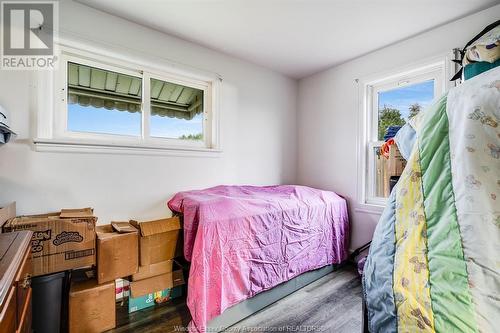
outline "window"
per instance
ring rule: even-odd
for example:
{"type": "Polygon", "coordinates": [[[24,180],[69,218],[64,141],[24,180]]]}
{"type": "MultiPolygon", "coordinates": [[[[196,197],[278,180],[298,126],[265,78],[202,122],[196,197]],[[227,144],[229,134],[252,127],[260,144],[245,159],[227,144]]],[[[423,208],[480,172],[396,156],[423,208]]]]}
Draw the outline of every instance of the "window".
{"type": "Polygon", "coordinates": [[[380,154],[380,148],[389,136],[400,127],[406,124],[408,120],[430,105],[433,100],[444,92],[443,78],[445,73],[443,61],[425,66],[386,76],[363,84],[364,101],[363,105],[364,113],[364,123],[362,137],[362,145],[365,155],[363,159],[362,168],[364,182],[361,190],[363,194],[362,203],[374,205],[384,205],[386,200],[390,193],[390,177],[388,160],[380,154]]]}
{"type": "Polygon", "coordinates": [[[71,62],[67,62],[67,131],[72,132],[110,134],[116,135],[141,136],[142,118],[142,77],[134,76],[88,66],[71,62]]]}
{"type": "Polygon", "coordinates": [[[203,90],[172,83],[152,78],[150,82],[151,90],[150,96],[151,110],[151,116],[150,120],[151,130],[150,135],[154,137],[199,141],[203,141],[203,90]]]}
{"type": "Polygon", "coordinates": [[[122,151],[126,149],[209,151],[218,151],[217,95],[220,79],[215,75],[195,74],[176,66],[170,67],[148,63],[129,62],[119,58],[101,55],[61,46],[62,51],[59,63],[59,71],[47,74],[39,74],[36,82],[39,105],[36,145],[65,145],[69,147],[86,147],[103,147],[116,148],[122,151]],[[43,105],[49,90],[46,82],[52,82],[54,98],[54,102],[43,105]]]}

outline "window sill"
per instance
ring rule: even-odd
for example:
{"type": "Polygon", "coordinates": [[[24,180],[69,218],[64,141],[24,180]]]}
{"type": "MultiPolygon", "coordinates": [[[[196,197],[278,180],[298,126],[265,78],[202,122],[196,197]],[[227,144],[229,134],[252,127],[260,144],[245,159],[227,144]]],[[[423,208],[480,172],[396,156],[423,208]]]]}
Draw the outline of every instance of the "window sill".
{"type": "Polygon", "coordinates": [[[358,205],[354,210],[355,212],[368,214],[375,215],[381,215],[384,209],[385,209],[385,205],[375,204],[370,204],[364,203],[362,204],[358,204],[358,205]]]}
{"type": "Polygon", "coordinates": [[[171,156],[202,157],[219,158],[222,154],[222,150],[218,149],[213,149],[201,147],[172,147],[153,145],[129,145],[111,144],[89,143],[83,143],[60,140],[48,139],[40,139],[38,138],[33,140],[34,150],[40,152],[84,153],[95,154],[113,154],[136,155],[148,155],[171,156]]]}

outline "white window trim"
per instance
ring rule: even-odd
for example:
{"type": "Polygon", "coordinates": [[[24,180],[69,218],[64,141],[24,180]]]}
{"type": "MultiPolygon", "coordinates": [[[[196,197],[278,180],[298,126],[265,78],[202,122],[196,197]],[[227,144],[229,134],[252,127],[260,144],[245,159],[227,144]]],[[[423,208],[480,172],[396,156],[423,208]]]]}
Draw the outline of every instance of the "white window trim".
{"type": "Polygon", "coordinates": [[[355,210],[359,212],[371,214],[381,214],[387,202],[387,198],[374,197],[369,194],[373,193],[375,171],[374,162],[370,158],[370,149],[374,149],[381,142],[376,139],[377,128],[375,128],[375,122],[373,118],[376,114],[372,107],[378,91],[387,90],[388,87],[404,86],[419,82],[427,81],[425,79],[436,79],[439,84],[435,84],[435,97],[439,97],[455,85],[447,79],[453,75],[452,54],[443,54],[393,70],[368,76],[357,80],[358,86],[358,121],[357,154],[359,157],[357,164],[357,190],[358,206],[355,210]]]}
{"type": "Polygon", "coordinates": [[[218,75],[160,61],[134,57],[120,50],[114,50],[110,47],[101,48],[72,41],[60,41],[58,45],[59,53],[59,70],[34,72],[32,78],[31,106],[34,116],[34,150],[39,151],[135,154],[160,154],[180,156],[204,156],[215,157],[213,153],[221,153],[219,100],[222,78],[218,75]],[[120,135],[71,132],[66,130],[67,105],[66,76],[68,60],[70,61],[134,76],[141,76],[143,84],[144,104],[142,108],[142,137],[120,135]],[[148,128],[150,111],[149,106],[149,90],[150,78],[154,78],[198,88],[204,91],[204,142],[152,137],[143,129],[148,128]]]}

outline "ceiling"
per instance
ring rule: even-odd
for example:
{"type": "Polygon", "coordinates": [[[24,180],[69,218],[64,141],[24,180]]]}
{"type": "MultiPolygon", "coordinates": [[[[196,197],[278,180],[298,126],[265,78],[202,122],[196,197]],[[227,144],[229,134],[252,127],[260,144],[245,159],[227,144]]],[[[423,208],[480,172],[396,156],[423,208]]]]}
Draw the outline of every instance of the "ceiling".
{"type": "Polygon", "coordinates": [[[302,0],[114,0],[78,0],[79,2],[109,13],[207,47],[272,69],[294,78],[300,78],[344,62],[388,45],[497,4],[497,0],[302,0]]]}

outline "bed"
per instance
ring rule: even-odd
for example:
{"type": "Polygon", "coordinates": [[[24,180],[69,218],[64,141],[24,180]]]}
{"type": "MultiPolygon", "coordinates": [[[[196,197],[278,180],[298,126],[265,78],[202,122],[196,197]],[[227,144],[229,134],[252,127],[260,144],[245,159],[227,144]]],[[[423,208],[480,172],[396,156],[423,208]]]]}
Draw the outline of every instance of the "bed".
{"type": "Polygon", "coordinates": [[[302,186],[283,185],[262,187],[246,186],[219,186],[205,190],[182,192],[175,195],[168,203],[168,207],[174,212],[183,215],[184,241],[184,257],[191,262],[188,283],[188,294],[187,303],[192,316],[192,321],[189,326],[190,330],[203,332],[207,330],[207,324],[229,308],[256,295],[297,277],[303,273],[343,262],[348,256],[349,227],[346,200],[333,192],[324,191],[302,186]]]}
{"type": "MultiPolygon", "coordinates": [[[[440,98],[409,122],[396,137],[396,142],[408,163],[392,192],[375,231],[363,272],[363,283],[367,330],[373,332],[498,332],[500,308],[500,215],[499,207],[500,187],[500,67],[480,65],[488,70],[475,74],[440,98]]],[[[487,34],[482,44],[475,43],[470,47],[483,46],[491,57],[491,49],[496,48],[496,56],[488,59],[489,64],[497,63],[500,56],[500,29],[496,28],[496,32],[487,34]]]]}

